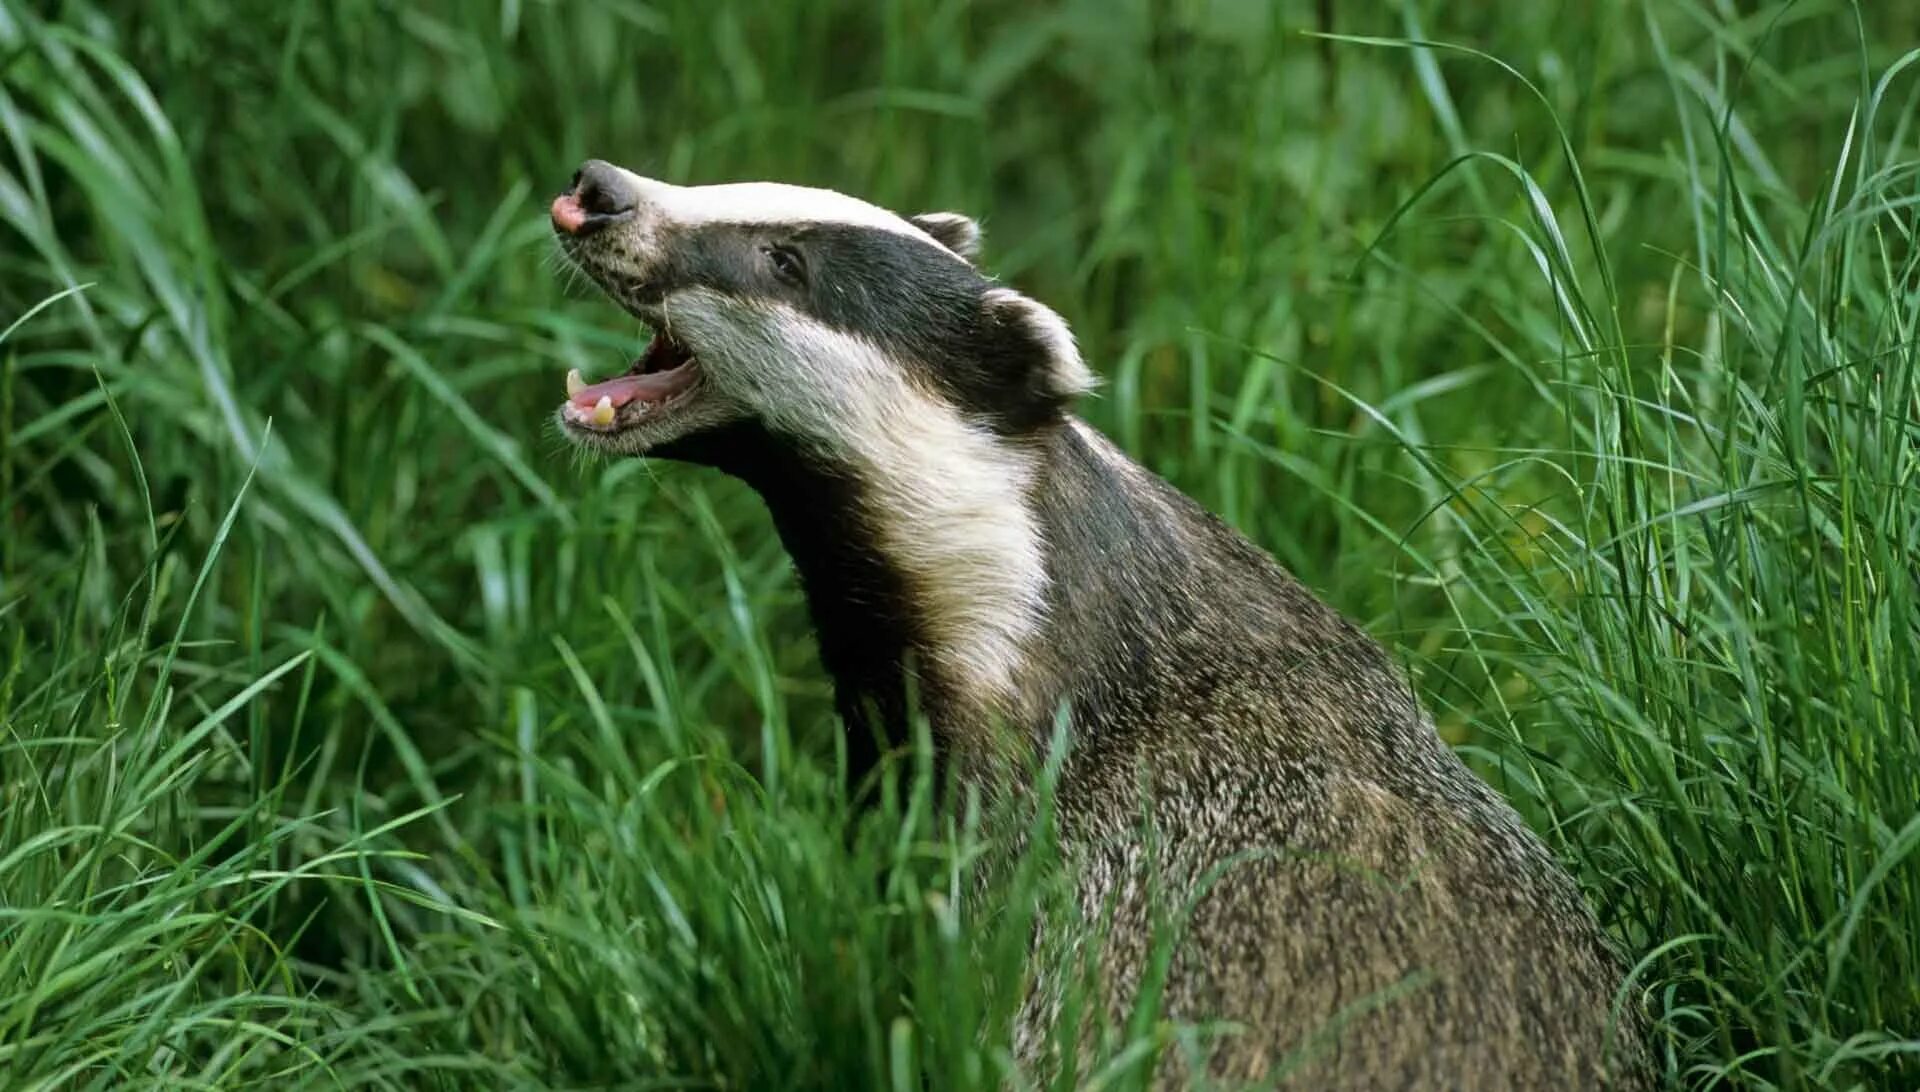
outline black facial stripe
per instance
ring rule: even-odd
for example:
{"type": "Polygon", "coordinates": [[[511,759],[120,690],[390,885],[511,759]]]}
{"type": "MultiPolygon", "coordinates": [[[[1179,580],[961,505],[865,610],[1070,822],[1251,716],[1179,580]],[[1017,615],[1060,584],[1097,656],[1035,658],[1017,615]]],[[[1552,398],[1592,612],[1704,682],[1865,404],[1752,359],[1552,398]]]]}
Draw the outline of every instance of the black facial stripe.
{"type": "Polygon", "coordinates": [[[1044,390],[1045,349],[1023,325],[1004,321],[986,300],[995,283],[939,245],[897,231],[829,223],[707,224],[673,231],[647,295],[701,286],[739,298],[780,301],[841,332],[860,337],[923,374],[922,379],[964,411],[1005,432],[1021,432],[1058,415],[1059,399],[1044,390]],[[798,251],[806,270],[802,284],[779,275],[767,251],[777,245],[798,251]]]}

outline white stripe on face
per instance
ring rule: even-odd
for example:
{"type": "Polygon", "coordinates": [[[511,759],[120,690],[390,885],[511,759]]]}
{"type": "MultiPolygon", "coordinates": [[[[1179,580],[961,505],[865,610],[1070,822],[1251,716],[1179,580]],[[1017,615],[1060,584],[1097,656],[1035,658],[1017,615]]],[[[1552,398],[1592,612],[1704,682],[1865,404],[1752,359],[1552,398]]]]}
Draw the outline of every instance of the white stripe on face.
{"type": "Polygon", "coordinates": [[[639,192],[644,214],[674,228],[720,223],[837,223],[883,230],[925,241],[942,253],[959,258],[924,231],[891,211],[834,191],[772,182],[751,182],[693,186],[682,186],[650,179],[618,167],[639,192]]]}
{"type": "Polygon", "coordinates": [[[931,647],[921,650],[940,680],[974,710],[992,714],[1018,713],[1019,679],[1044,610],[1047,579],[1040,535],[1026,498],[1034,475],[1031,458],[964,419],[954,407],[913,383],[908,366],[858,337],[834,330],[785,305],[736,299],[705,288],[670,295],[665,307],[668,326],[696,346],[709,381],[761,420],[843,465],[864,486],[870,508],[857,532],[871,535],[876,551],[898,569],[931,647]]]}

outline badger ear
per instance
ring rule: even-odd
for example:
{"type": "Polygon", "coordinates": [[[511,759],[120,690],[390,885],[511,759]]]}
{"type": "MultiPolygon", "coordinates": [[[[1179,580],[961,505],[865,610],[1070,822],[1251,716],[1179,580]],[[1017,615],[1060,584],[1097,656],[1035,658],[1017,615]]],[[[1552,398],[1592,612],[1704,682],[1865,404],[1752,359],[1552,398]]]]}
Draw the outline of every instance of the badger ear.
{"type": "Polygon", "coordinates": [[[970,262],[976,257],[981,238],[980,228],[974,220],[962,214],[951,212],[932,212],[909,217],[909,221],[954,253],[970,262]]]}
{"type": "Polygon", "coordinates": [[[1045,397],[1068,401],[1092,389],[1096,384],[1095,378],[1082,359],[1071,331],[1064,319],[1050,308],[1012,289],[997,287],[986,292],[985,301],[989,319],[997,328],[1020,344],[1021,350],[1038,358],[1038,363],[1027,372],[1035,392],[1045,397]]]}

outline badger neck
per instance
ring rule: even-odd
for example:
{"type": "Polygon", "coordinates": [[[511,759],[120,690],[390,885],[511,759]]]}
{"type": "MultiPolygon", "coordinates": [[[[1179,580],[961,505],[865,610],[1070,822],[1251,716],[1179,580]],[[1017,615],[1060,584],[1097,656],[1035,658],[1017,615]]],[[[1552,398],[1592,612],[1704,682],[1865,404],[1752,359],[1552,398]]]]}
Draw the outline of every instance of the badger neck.
{"type": "Polygon", "coordinates": [[[800,576],[857,771],[865,772],[881,747],[907,742],[915,712],[926,715],[944,758],[991,761],[1043,753],[1059,712],[1070,712],[1076,751],[1107,740],[1156,704],[1175,702],[1196,677],[1204,686],[1211,658],[1240,637],[1216,599],[1223,583],[1296,591],[1265,557],[1076,418],[1069,418],[1014,445],[972,450],[979,462],[902,458],[891,477],[796,451],[754,426],[734,426],[674,455],[716,467],[746,481],[763,497],[800,576]]]}
{"type": "Polygon", "coordinates": [[[1027,497],[1035,475],[1030,452],[956,420],[917,423],[913,435],[858,449],[827,452],[797,450],[754,426],[736,427],[683,455],[739,477],[761,494],[800,577],[816,631],[823,664],[834,678],[839,709],[849,725],[856,754],[875,737],[894,744],[907,740],[914,711],[923,713],[949,746],[957,733],[1023,717],[1025,676],[1044,611],[1046,576],[1040,534],[1027,497]]]}

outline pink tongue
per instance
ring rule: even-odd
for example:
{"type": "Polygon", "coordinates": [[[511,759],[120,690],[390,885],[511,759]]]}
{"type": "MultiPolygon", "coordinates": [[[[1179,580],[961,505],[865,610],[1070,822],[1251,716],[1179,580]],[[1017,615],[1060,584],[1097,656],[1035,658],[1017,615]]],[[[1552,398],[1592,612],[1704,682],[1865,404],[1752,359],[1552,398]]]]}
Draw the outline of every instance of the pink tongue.
{"type": "Polygon", "coordinates": [[[683,389],[693,378],[693,369],[684,365],[673,370],[648,374],[623,376],[585,387],[571,397],[570,401],[575,407],[585,410],[593,409],[602,397],[608,397],[615,408],[636,401],[659,401],[683,389]]]}

